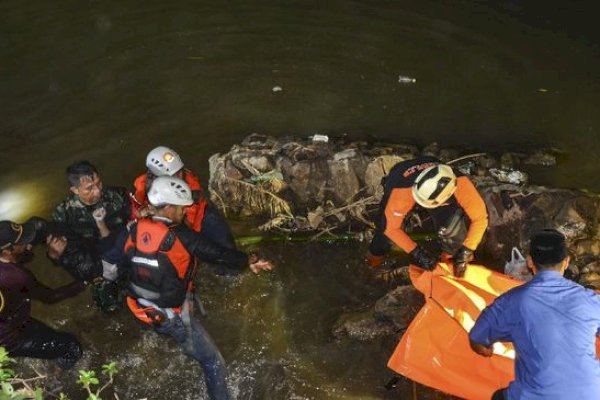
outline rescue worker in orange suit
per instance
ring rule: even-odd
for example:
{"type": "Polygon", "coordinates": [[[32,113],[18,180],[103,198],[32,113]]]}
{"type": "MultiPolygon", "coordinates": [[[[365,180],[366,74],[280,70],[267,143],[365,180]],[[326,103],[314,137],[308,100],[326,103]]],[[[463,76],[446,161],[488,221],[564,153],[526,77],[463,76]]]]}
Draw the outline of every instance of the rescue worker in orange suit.
{"type": "Polygon", "coordinates": [[[193,205],[192,190],[187,183],[178,178],[168,176],[155,178],[147,194],[152,211],[152,217],[142,219],[132,224],[123,248],[126,259],[130,295],[126,303],[137,318],[153,327],[156,332],[173,337],[180,345],[185,353],[197,360],[203,369],[210,399],[229,399],[230,395],[226,383],[226,371],[224,359],[208,333],[191,311],[193,303],[193,280],[195,259],[226,265],[241,272],[247,265],[255,273],[273,268],[271,262],[243,252],[218,245],[193,230],[185,222],[187,208],[193,205]]]}
{"type": "Polygon", "coordinates": [[[401,249],[412,256],[415,264],[425,269],[433,269],[439,260],[452,262],[454,275],[458,277],[463,276],[468,262],[472,260],[474,252],[481,241],[488,224],[488,216],[484,201],[469,178],[465,176],[456,176],[452,168],[433,157],[423,157],[415,159],[403,161],[395,165],[383,180],[384,192],[380,207],[381,216],[377,224],[374,237],[370,245],[367,260],[369,266],[376,267],[382,264],[391,247],[390,240],[401,249]],[[415,206],[425,208],[431,216],[438,234],[442,252],[439,257],[411,239],[404,229],[405,218],[415,206]]]}
{"type": "Polygon", "coordinates": [[[184,167],[181,157],[174,150],[160,145],[149,152],[146,159],[147,172],[136,178],[134,182],[133,209],[140,216],[146,216],[148,203],[147,194],[154,179],[160,176],[172,176],[182,179],[191,187],[194,203],[186,209],[185,222],[195,231],[221,246],[236,249],[234,238],[228,225],[215,206],[209,203],[204,195],[204,190],[197,176],[190,170],[184,167]]]}

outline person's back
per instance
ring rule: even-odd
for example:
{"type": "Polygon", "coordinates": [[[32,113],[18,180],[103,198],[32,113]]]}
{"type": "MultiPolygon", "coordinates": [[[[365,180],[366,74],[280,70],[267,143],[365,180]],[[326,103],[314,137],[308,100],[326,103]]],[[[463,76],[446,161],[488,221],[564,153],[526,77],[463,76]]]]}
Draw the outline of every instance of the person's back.
{"type": "Polygon", "coordinates": [[[597,335],[600,331],[600,295],[562,277],[569,263],[565,236],[553,229],[544,229],[532,235],[527,263],[535,275],[531,281],[500,296],[482,312],[469,333],[471,348],[480,355],[487,357],[493,356],[493,344],[500,341],[513,343],[515,348],[515,380],[506,388],[500,389],[493,394],[492,400],[512,399],[531,400],[595,400],[600,399],[600,362],[596,355],[595,343],[597,335]]]}
{"type": "Polygon", "coordinates": [[[511,336],[517,355],[515,371],[517,377],[516,384],[509,391],[511,398],[527,399],[574,398],[579,400],[588,399],[600,399],[600,364],[596,356],[595,339],[600,323],[600,296],[565,278],[558,271],[539,271],[532,281],[512,291],[506,299],[512,312],[506,312],[507,329],[512,331],[511,336]],[[561,392],[563,397],[553,397],[561,392]]]}
{"type": "Polygon", "coordinates": [[[132,224],[128,236],[122,246],[128,264],[124,266],[128,269],[130,294],[127,299],[128,306],[136,318],[152,327],[156,332],[173,337],[186,353],[199,362],[204,373],[209,398],[215,400],[225,400],[230,398],[226,380],[227,373],[224,359],[208,333],[192,312],[194,295],[194,258],[207,261],[228,264],[241,270],[248,266],[255,274],[262,270],[271,270],[272,264],[255,256],[249,256],[240,251],[220,246],[194,231],[184,223],[185,209],[194,203],[189,185],[178,177],[162,176],[154,180],[148,194],[153,216],[149,219],[142,219],[132,224]]]}

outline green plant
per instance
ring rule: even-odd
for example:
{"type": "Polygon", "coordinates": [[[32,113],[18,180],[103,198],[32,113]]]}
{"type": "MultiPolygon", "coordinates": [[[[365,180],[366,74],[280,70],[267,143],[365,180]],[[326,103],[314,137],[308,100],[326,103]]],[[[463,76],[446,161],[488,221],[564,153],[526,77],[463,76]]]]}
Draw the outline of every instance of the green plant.
{"type": "MultiPolygon", "coordinates": [[[[30,383],[44,379],[47,377],[34,370],[38,376],[25,379],[15,376],[14,370],[8,366],[14,364],[15,360],[11,358],[5,348],[0,346],[0,400],[43,400],[45,394],[60,400],[69,400],[69,397],[63,393],[58,396],[53,394],[45,393],[43,389],[39,387],[32,387],[30,383]]],[[[99,394],[112,385],[114,376],[118,371],[115,361],[102,365],[102,372],[108,379],[103,385],[95,390],[91,388],[100,384],[100,381],[93,370],[80,370],[77,383],[81,384],[88,393],[87,400],[102,400],[99,394]]],[[[115,398],[118,398],[115,393],[115,398]]]]}
{"type": "Polygon", "coordinates": [[[10,357],[8,353],[4,347],[0,347],[0,400],[26,400],[28,399],[43,400],[43,392],[41,388],[37,387],[34,388],[30,386],[30,383],[37,380],[45,378],[46,377],[38,373],[37,377],[26,379],[22,379],[14,376],[14,370],[8,367],[9,365],[15,363],[14,359],[10,357]]]}
{"type": "Polygon", "coordinates": [[[94,391],[91,387],[101,384],[94,370],[79,370],[79,378],[77,382],[88,392],[87,400],[101,400],[100,393],[113,384],[113,377],[118,371],[116,367],[116,362],[112,362],[107,364],[102,365],[102,374],[108,376],[108,380],[100,387],[94,391]]]}

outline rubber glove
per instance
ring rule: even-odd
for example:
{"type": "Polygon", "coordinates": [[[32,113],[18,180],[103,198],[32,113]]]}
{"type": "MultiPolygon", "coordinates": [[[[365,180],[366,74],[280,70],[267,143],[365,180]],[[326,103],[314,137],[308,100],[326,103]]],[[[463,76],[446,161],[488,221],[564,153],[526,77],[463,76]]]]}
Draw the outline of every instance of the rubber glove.
{"type": "Polygon", "coordinates": [[[427,270],[433,269],[438,262],[438,259],[426,249],[419,245],[410,253],[415,263],[415,264],[427,270]]]}
{"type": "Polygon", "coordinates": [[[464,245],[452,256],[453,264],[454,268],[453,269],[455,277],[463,277],[466,270],[467,265],[473,258],[473,250],[468,249],[464,245]]]}

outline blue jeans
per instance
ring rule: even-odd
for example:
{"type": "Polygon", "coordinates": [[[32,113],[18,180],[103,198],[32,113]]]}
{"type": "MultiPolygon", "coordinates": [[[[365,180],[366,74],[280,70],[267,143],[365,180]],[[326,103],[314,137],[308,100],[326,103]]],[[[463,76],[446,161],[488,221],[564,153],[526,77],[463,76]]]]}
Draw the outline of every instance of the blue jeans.
{"type": "Polygon", "coordinates": [[[209,398],[215,400],[227,400],[231,398],[226,383],[226,369],[225,362],[217,347],[210,336],[197,319],[191,316],[190,326],[186,327],[179,315],[159,325],[154,327],[156,332],[173,337],[183,349],[184,353],[190,356],[199,362],[203,370],[208,391],[209,398]]]}

